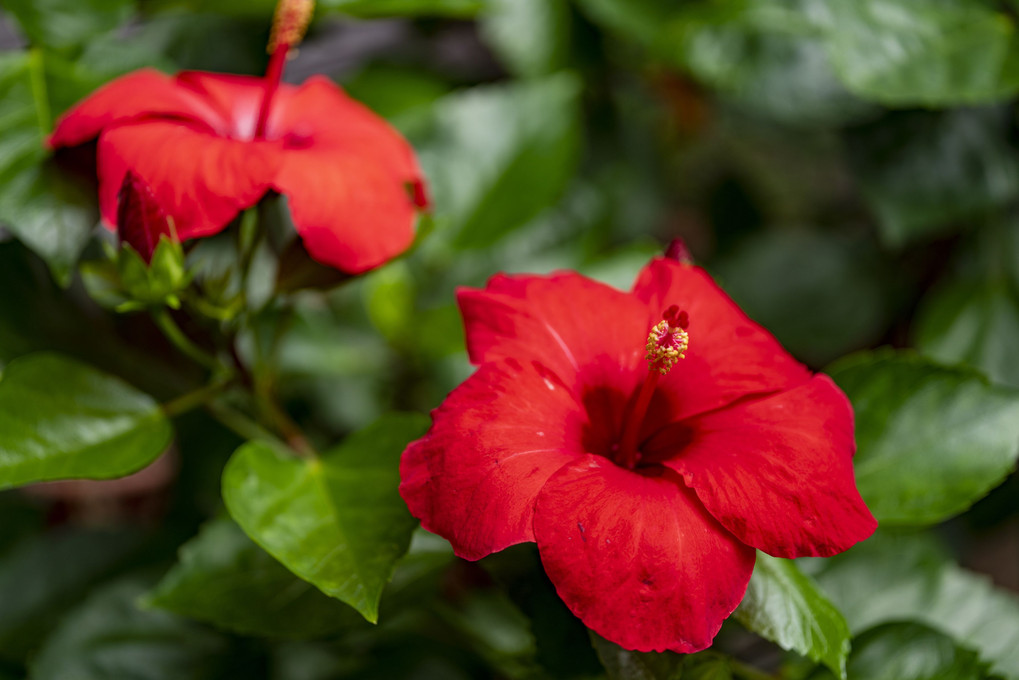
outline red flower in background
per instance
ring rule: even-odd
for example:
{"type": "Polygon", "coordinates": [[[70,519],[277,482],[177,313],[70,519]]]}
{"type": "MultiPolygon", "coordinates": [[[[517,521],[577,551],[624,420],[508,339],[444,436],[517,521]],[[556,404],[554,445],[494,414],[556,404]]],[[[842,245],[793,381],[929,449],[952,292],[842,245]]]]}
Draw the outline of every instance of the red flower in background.
{"type": "Polygon", "coordinates": [[[299,87],[279,83],[288,48],[298,42],[312,10],[310,1],[281,2],[274,29],[272,58],[266,78],[187,71],[172,77],[146,68],[112,81],[72,108],[59,120],[48,144],[53,148],[77,146],[98,138],[97,162],[101,215],[111,229],[117,226],[117,195],[126,173],[131,172],[151,188],[160,204],[173,219],[179,238],[186,240],[220,232],[239,212],[255,204],[270,189],[287,196],[294,224],[310,255],[319,262],[354,274],[377,266],[405,250],[412,242],[416,209],[427,206],[422,176],[410,145],[381,118],[348,97],[329,79],[315,76],[299,87]]]}
{"type": "Polygon", "coordinates": [[[778,557],[831,556],[870,536],[877,524],[857,493],[853,470],[853,414],[847,398],[826,375],[812,374],[751,320],[698,268],[660,257],[647,265],[628,294],[573,273],[548,276],[496,276],[485,289],[459,291],[470,358],[480,368],[434,412],[430,433],[406,448],[401,465],[401,495],[425,528],[448,539],[459,556],[474,560],[520,542],[536,542],[546,571],[566,605],[591,629],[629,649],[692,652],[708,647],[723,622],[742,600],[759,549],[778,557]]]}

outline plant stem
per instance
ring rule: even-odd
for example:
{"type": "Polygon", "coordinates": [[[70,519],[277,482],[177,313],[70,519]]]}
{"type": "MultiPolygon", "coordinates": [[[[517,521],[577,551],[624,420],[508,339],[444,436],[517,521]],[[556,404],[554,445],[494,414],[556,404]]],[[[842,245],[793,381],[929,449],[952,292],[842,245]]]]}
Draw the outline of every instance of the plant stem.
{"type": "Polygon", "coordinates": [[[283,452],[292,453],[292,449],[285,443],[240,411],[224,404],[213,401],[205,404],[206,410],[223,425],[245,440],[263,442],[283,452]]]}
{"type": "Polygon", "coordinates": [[[273,422],[276,428],[284,438],[290,448],[301,456],[306,458],[317,457],[317,453],[308,440],[299,426],[293,420],[283,407],[278,404],[271,394],[263,395],[259,402],[273,422]]]}
{"type": "Polygon", "coordinates": [[[174,417],[193,410],[206,404],[221,393],[233,381],[229,380],[218,380],[193,391],[175,398],[163,404],[163,411],[169,417],[174,417]]]}
{"type": "Polygon", "coordinates": [[[153,319],[168,340],[181,352],[204,367],[213,370],[219,369],[221,365],[217,359],[196,344],[189,338],[184,333],[173,319],[167,309],[161,308],[153,312],[153,319]]]}

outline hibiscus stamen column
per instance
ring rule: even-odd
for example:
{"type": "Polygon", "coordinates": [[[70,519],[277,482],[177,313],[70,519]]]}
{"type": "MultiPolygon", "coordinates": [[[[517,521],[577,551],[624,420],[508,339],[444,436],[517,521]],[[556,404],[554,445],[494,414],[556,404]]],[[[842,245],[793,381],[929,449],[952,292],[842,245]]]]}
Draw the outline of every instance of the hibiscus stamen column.
{"type": "Polygon", "coordinates": [[[689,343],[689,336],[687,332],[689,321],[687,312],[680,312],[676,305],[672,305],[664,312],[662,321],[653,327],[648,335],[645,358],[648,362],[648,372],[635,402],[624,423],[617,462],[628,469],[635,468],[639,460],[638,439],[642,423],[659,379],[668,373],[677,362],[684,357],[689,343]]]}
{"type": "Polygon", "coordinates": [[[255,139],[264,139],[272,100],[279,87],[285,65],[290,49],[300,43],[313,14],[315,0],[280,0],[276,8],[268,48],[270,59],[264,78],[265,87],[259,111],[255,132],[255,139]]]}

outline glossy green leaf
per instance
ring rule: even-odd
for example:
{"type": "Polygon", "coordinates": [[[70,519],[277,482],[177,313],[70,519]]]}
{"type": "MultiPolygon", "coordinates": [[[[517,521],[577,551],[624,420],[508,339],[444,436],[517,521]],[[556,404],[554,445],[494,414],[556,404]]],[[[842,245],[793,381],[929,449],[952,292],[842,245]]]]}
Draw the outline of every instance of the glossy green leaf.
{"type": "Polygon", "coordinates": [[[6,368],[0,381],[0,489],[36,482],[63,479],[108,479],[124,476],[146,466],[162,453],[171,441],[172,429],[160,406],[150,397],[118,379],[79,362],[56,354],[38,353],[16,359],[6,368]]]}
{"type": "Polygon", "coordinates": [[[104,33],[124,23],[131,16],[134,6],[133,0],[5,0],[4,8],[14,16],[32,45],[44,45],[48,47],[63,48],[84,44],[97,35],[104,33]]]}
{"type": "Polygon", "coordinates": [[[710,85],[714,86],[745,111],[791,125],[816,127],[845,125],[865,120],[877,114],[877,107],[851,94],[837,78],[830,64],[824,42],[815,36],[774,34],[727,26],[726,30],[703,31],[697,35],[687,59],[693,72],[710,85]]]}
{"type": "Polygon", "coordinates": [[[932,290],[921,306],[914,329],[917,345],[920,351],[938,361],[952,364],[965,363],[976,367],[995,383],[1019,389],[1019,343],[1014,342],[1019,335],[1019,295],[1013,286],[1001,278],[983,277],[974,279],[950,278],[932,290]]]}
{"type": "Polygon", "coordinates": [[[1012,340],[1019,335],[1019,301],[1006,287],[989,283],[984,285],[966,286],[942,290],[926,307],[926,313],[920,317],[917,340],[921,350],[935,359],[946,362],[964,362],[979,368],[994,381],[1019,388],[1019,359],[1016,355],[1016,345],[1012,340]]]}
{"type": "Polygon", "coordinates": [[[857,354],[837,363],[828,371],[852,401],[856,417],[857,454],[855,460],[857,486],[871,511],[882,524],[919,525],[934,524],[963,511],[1000,483],[1014,467],[1019,451],[1019,392],[991,385],[976,370],[944,367],[907,352],[883,351],[857,354]]]}
{"type": "Polygon", "coordinates": [[[682,655],[671,652],[658,653],[650,652],[638,652],[627,650],[591,632],[590,637],[599,659],[604,666],[608,680],[732,680],[736,677],[745,677],[734,673],[728,657],[710,650],[702,653],[682,655]]]}
{"type": "MultiPolygon", "coordinates": [[[[317,13],[331,12],[358,17],[441,16],[468,18],[483,10],[487,0],[317,0],[317,13]]],[[[268,24],[278,0],[148,0],[159,5],[174,7],[183,4],[193,9],[232,17],[261,18],[268,24]]]]}
{"type": "Polygon", "coordinates": [[[379,600],[397,559],[406,552],[415,523],[398,494],[398,462],[406,443],[424,433],[429,421],[420,415],[390,414],[346,439],[341,445],[316,459],[290,458],[261,443],[249,443],[237,450],[223,474],[223,498],[232,516],[251,538],[295,573],[327,594],[350,604],[369,620],[377,620],[379,600]]]}
{"type": "Polygon", "coordinates": [[[162,580],[147,600],[154,606],[242,634],[275,637],[317,637],[336,631],[350,618],[345,615],[351,611],[306,581],[300,579],[248,538],[236,524],[226,518],[207,523],[196,537],[181,547],[179,561],[162,580]]]}
{"type": "Polygon", "coordinates": [[[641,43],[658,57],[688,72],[752,113],[795,125],[842,125],[874,115],[875,107],[849,93],[837,77],[831,65],[823,32],[811,14],[802,10],[801,3],[765,0],[723,3],[706,1],[677,3],[660,0],[583,0],[581,4],[596,21],[641,43]]]}
{"type": "Polygon", "coordinates": [[[469,18],[479,12],[486,6],[486,0],[319,0],[322,9],[363,17],[401,16],[408,15],[431,15],[469,18]]]}
{"type": "Polygon", "coordinates": [[[78,332],[83,325],[89,323],[88,317],[67,298],[52,280],[46,265],[25,246],[16,240],[0,244],[0,288],[4,293],[0,298],[0,363],[42,348],[53,348],[58,345],[66,349],[81,347],[83,343],[78,332]],[[47,309],[47,314],[39,314],[41,309],[47,309]]]}
{"type": "Polygon", "coordinates": [[[80,187],[59,173],[47,158],[43,143],[53,114],[46,87],[46,55],[37,50],[32,52],[0,54],[0,128],[4,131],[0,144],[0,223],[47,261],[57,278],[66,284],[72,268],[98,218],[94,198],[80,187]]]}
{"type": "Polygon", "coordinates": [[[480,18],[480,28],[487,41],[510,70],[522,76],[538,76],[551,74],[567,65],[570,31],[570,13],[568,3],[564,0],[489,0],[489,8],[480,18]]]}
{"type": "Polygon", "coordinates": [[[193,623],[160,611],[140,609],[139,601],[146,588],[145,581],[130,579],[117,582],[96,592],[84,603],[69,615],[33,660],[31,677],[35,680],[102,680],[134,678],[148,680],[211,680],[228,677],[251,677],[252,668],[236,667],[229,655],[229,644],[227,640],[193,623]]]}
{"type": "Polygon", "coordinates": [[[888,320],[890,291],[880,268],[880,259],[868,243],[827,233],[785,230],[767,232],[746,239],[728,256],[720,261],[715,269],[719,282],[749,316],[769,329],[790,352],[811,365],[822,365],[848,352],[868,345],[879,339],[888,320]]]}
{"type": "Polygon", "coordinates": [[[486,247],[534,217],[561,194],[572,174],[577,159],[579,140],[578,102],[579,82],[573,74],[562,73],[540,79],[504,85],[481,86],[449,95],[437,101],[431,112],[430,129],[419,145],[421,162],[432,184],[436,217],[442,228],[450,231],[461,247],[486,247]]]}
{"type": "Polygon", "coordinates": [[[683,655],[672,653],[638,652],[627,650],[591,632],[590,637],[594,648],[607,673],[609,680],[679,680],[685,677],[683,666],[683,655]]]}
{"type": "Polygon", "coordinates": [[[941,547],[929,536],[891,534],[880,531],[871,538],[841,555],[825,560],[813,560],[809,564],[818,583],[845,615],[851,629],[858,634],[882,623],[911,620],[922,623],[951,636],[964,645],[977,651],[981,658],[992,663],[994,672],[1009,680],[1019,678],[1019,603],[1019,597],[994,587],[988,578],[961,569],[948,559],[941,547]]]}
{"type": "Polygon", "coordinates": [[[850,629],[843,616],[810,579],[799,570],[793,561],[774,557],[758,552],[756,565],[744,599],[734,615],[745,627],[787,650],[794,651],[824,664],[842,679],[846,677],[846,659],[850,649],[850,629]]]}
{"type": "Polygon", "coordinates": [[[452,603],[441,603],[434,606],[436,613],[444,622],[453,627],[466,639],[470,641],[470,646],[488,661],[493,667],[498,668],[508,677],[519,678],[535,677],[539,670],[535,662],[536,644],[530,621],[515,605],[502,589],[475,587],[452,603]]]}
{"type": "Polygon", "coordinates": [[[37,648],[46,635],[59,623],[68,609],[80,602],[97,582],[112,575],[141,545],[141,537],[136,533],[63,529],[25,538],[2,553],[0,561],[0,628],[0,660],[20,661],[37,648]]]}
{"type": "Polygon", "coordinates": [[[895,106],[972,104],[1000,100],[1019,90],[1019,48],[1014,20],[992,4],[967,0],[824,0],[814,16],[820,16],[833,66],[850,90],[866,98],[895,106]]]}
{"type": "Polygon", "coordinates": [[[844,125],[874,115],[876,107],[852,95],[838,79],[831,65],[822,32],[800,2],[758,0],[754,2],[717,3],[703,2],[675,4],[664,27],[658,24],[650,35],[653,49],[755,115],[760,115],[793,125],[822,126],[844,125]]]}
{"type": "MultiPolygon", "coordinates": [[[[657,55],[687,69],[706,82],[722,89],[731,88],[772,58],[795,59],[800,49],[824,48],[812,65],[803,64],[817,77],[832,69],[845,88],[863,99],[896,106],[977,104],[1002,100],[1019,90],[1019,50],[1014,19],[990,3],[967,0],[863,0],[854,3],[837,0],[764,0],[722,3],[705,0],[677,4],[666,0],[583,0],[583,7],[598,21],[645,45],[657,55]]],[[[851,104],[839,87],[794,88],[805,102],[831,95],[851,104]]]]}
{"type": "Polygon", "coordinates": [[[846,145],[855,174],[865,197],[878,219],[882,238],[890,245],[899,246],[964,225],[966,220],[975,218],[1019,197],[1019,155],[1011,139],[1011,112],[1003,107],[928,111],[893,112],[868,125],[853,129],[846,136],[846,145]]]}
{"type": "Polygon", "coordinates": [[[892,623],[867,631],[856,640],[849,664],[850,678],[871,680],[983,680],[988,677],[989,664],[982,662],[976,652],[961,646],[944,634],[920,624],[912,623],[892,623]]]}

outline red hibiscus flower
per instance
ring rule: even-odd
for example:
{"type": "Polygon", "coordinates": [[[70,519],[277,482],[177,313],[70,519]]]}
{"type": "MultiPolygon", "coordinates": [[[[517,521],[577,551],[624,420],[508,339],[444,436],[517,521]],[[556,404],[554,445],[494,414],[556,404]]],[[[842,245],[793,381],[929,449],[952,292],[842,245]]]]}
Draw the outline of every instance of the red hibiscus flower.
{"type": "Polygon", "coordinates": [[[71,109],[59,121],[49,141],[50,148],[71,147],[98,139],[97,162],[101,215],[111,229],[117,226],[117,194],[126,173],[131,172],[153,189],[157,200],[173,219],[179,237],[186,240],[218,233],[241,211],[255,204],[269,189],[287,196],[295,226],[311,256],[322,263],[355,274],[377,266],[405,250],[412,243],[416,210],[427,206],[422,176],[409,144],[386,123],[327,79],[315,76],[299,87],[279,83],[288,48],[297,42],[310,14],[311,2],[281,2],[273,40],[276,44],[266,78],[187,71],[172,77],[146,68],[110,82],[71,109]],[[296,7],[306,14],[295,18],[285,14],[296,7]]]}
{"type": "Polygon", "coordinates": [[[747,318],[701,268],[660,257],[645,268],[628,294],[570,272],[547,276],[495,276],[484,290],[459,291],[470,359],[480,368],[434,412],[430,433],[406,448],[401,465],[401,495],[425,528],[450,540],[458,556],[474,560],[520,542],[536,542],[547,574],[570,609],[591,629],[628,649],[691,652],[708,647],[722,624],[742,600],[755,562],[755,548],[783,558],[834,555],[871,535],[877,524],[856,491],[853,469],[853,414],[848,400],[827,376],[812,373],[792,358],[767,332],[747,318]]]}

